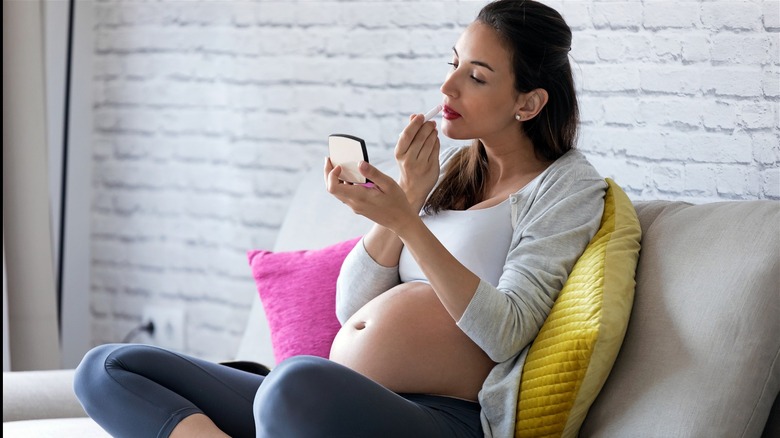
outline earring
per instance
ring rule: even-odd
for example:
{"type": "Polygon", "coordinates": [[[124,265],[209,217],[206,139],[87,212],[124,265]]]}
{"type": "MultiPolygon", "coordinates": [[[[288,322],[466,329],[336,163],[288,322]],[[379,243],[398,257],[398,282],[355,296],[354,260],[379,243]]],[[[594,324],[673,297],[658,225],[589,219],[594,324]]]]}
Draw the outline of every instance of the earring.
{"type": "Polygon", "coordinates": [[[516,114],[515,117],[516,120],[518,121],[522,121],[521,115],[520,114],[516,114]]]}

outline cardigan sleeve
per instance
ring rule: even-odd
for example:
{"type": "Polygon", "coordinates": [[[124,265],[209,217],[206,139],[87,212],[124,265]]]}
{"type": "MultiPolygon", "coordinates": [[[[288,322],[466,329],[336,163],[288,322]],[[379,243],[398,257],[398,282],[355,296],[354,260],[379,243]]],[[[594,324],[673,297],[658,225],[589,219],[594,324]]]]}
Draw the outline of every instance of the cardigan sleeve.
{"type": "Polygon", "coordinates": [[[589,165],[581,171],[569,169],[564,176],[554,172],[538,184],[527,197],[515,195],[511,202],[518,204],[513,218],[515,227],[509,253],[497,287],[481,280],[473,297],[457,324],[494,362],[502,362],[516,355],[535,338],[574,265],[598,229],[603,211],[606,183],[589,165]]]}
{"type": "Polygon", "coordinates": [[[376,262],[366,250],[362,238],[350,252],[345,259],[338,277],[336,288],[336,315],[342,325],[358,310],[374,298],[384,292],[399,284],[400,280],[398,272],[398,266],[390,267],[383,266],[376,262]]]}

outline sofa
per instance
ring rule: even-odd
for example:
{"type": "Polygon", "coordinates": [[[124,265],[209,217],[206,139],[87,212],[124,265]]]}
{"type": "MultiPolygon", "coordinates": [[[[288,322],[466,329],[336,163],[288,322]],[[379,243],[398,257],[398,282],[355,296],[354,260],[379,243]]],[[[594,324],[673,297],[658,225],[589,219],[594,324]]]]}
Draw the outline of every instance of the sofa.
{"type": "MultiPolygon", "coordinates": [[[[776,201],[732,201],[693,205],[685,202],[658,201],[633,202],[642,227],[642,245],[637,268],[634,301],[623,344],[603,388],[589,410],[579,433],[583,437],[780,437],[780,417],[778,397],[780,386],[780,204],[776,201]]],[[[3,432],[6,437],[95,437],[108,435],[86,416],[72,392],[73,370],[4,372],[3,376],[3,432]]],[[[303,174],[278,236],[274,252],[319,248],[363,234],[371,224],[326,193],[320,168],[303,174]]],[[[259,298],[250,310],[245,333],[234,359],[274,365],[269,329],[259,298]]],[[[394,166],[386,160],[377,167],[395,176],[394,166]]]]}

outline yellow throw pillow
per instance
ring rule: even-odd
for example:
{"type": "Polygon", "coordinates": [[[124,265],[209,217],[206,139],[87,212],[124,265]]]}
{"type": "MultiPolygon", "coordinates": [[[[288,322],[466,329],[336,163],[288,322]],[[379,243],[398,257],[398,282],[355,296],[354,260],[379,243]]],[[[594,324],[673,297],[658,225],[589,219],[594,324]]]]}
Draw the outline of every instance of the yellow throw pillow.
{"type": "Polygon", "coordinates": [[[633,303],[636,268],[640,249],[641,229],[636,212],[630,199],[614,181],[607,179],[608,187],[605,198],[605,206],[600,228],[574,266],[572,271],[528,353],[521,378],[515,437],[576,437],[588,410],[604,384],[620,349],[625,334],[633,303]]]}

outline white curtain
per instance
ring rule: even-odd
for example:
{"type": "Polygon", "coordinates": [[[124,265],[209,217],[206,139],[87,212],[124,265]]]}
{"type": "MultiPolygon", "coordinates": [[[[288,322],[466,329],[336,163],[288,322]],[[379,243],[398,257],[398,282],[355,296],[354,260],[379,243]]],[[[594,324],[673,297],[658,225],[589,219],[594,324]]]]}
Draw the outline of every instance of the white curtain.
{"type": "Polygon", "coordinates": [[[3,235],[4,255],[4,368],[10,353],[9,365],[12,370],[60,369],[60,350],[54,268],[50,222],[51,218],[48,188],[45,101],[42,5],[41,0],[3,1],[3,235]]]}
{"type": "Polygon", "coordinates": [[[4,232],[3,234],[3,329],[3,371],[10,371],[10,361],[9,336],[7,289],[5,255],[5,251],[4,232]]]}

